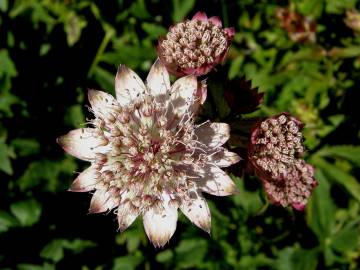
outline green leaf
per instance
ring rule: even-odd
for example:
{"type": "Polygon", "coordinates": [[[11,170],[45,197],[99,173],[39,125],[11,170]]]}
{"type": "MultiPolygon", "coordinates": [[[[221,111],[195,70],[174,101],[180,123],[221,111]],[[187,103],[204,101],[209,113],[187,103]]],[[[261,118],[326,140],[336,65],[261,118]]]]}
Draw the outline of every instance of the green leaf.
{"type": "Polygon", "coordinates": [[[317,169],[315,175],[318,182],[318,186],[314,190],[310,200],[307,205],[306,212],[307,222],[309,226],[324,243],[326,238],[328,238],[331,230],[334,225],[334,214],[333,216],[334,206],[330,194],[330,186],[327,179],[324,174],[322,170],[317,169]]]}
{"type": "Polygon", "coordinates": [[[106,70],[98,66],[97,65],[95,69],[94,67],[94,71],[93,75],[95,78],[95,79],[99,84],[102,89],[106,89],[109,91],[113,89],[114,89],[114,75],[106,70]]]}
{"type": "Polygon", "coordinates": [[[64,122],[66,125],[73,126],[78,126],[84,123],[85,123],[85,117],[83,111],[83,106],[79,105],[74,105],[67,108],[64,118],[64,122]]]}
{"type": "Polygon", "coordinates": [[[1,49],[0,52],[0,106],[0,110],[6,111],[7,110],[3,107],[7,108],[17,100],[17,97],[13,95],[8,92],[11,88],[11,78],[15,77],[17,76],[17,72],[14,64],[9,55],[8,51],[4,49],[1,49]],[[7,100],[2,100],[5,99],[7,100]]]}
{"type": "Polygon", "coordinates": [[[112,269],[113,270],[134,270],[142,263],[144,259],[143,256],[139,250],[138,252],[137,252],[133,255],[129,255],[117,258],[114,261],[114,265],[112,269]]]}
{"type": "Polygon", "coordinates": [[[325,1],[326,5],[326,12],[331,14],[332,13],[337,14],[341,14],[346,10],[355,8],[355,4],[357,0],[347,0],[337,1],[331,0],[327,0],[325,1]]]}
{"type": "Polygon", "coordinates": [[[0,170],[4,172],[9,175],[13,175],[13,171],[10,160],[11,153],[10,148],[6,145],[5,140],[6,139],[2,137],[1,139],[0,137],[0,170]]]}
{"type": "Polygon", "coordinates": [[[143,22],[142,25],[141,24],[143,30],[147,33],[149,38],[152,39],[157,39],[161,36],[165,35],[167,33],[167,29],[160,25],[152,23],[143,22]]]}
{"type": "Polygon", "coordinates": [[[69,46],[73,46],[80,38],[82,29],[86,27],[87,23],[84,19],[78,16],[73,12],[69,12],[69,13],[66,17],[64,24],[64,31],[66,32],[67,36],[67,41],[69,46]]]}
{"type": "Polygon", "coordinates": [[[19,224],[17,220],[11,215],[4,211],[1,211],[0,209],[0,233],[5,232],[10,228],[13,227],[17,226],[19,224]]]}
{"type": "Polygon", "coordinates": [[[40,203],[33,199],[29,199],[31,200],[22,201],[11,204],[10,209],[12,214],[16,217],[19,222],[20,226],[31,226],[38,222],[42,211],[42,207],[40,203]]]}
{"type": "Polygon", "coordinates": [[[187,14],[192,10],[195,4],[195,0],[172,0],[173,4],[173,9],[172,18],[174,22],[178,22],[184,19],[187,14]]]}
{"type": "Polygon", "coordinates": [[[85,249],[89,247],[97,246],[94,242],[86,240],[78,239],[71,241],[64,239],[55,239],[52,241],[47,245],[43,248],[40,254],[40,257],[50,260],[56,263],[57,262],[61,260],[64,256],[64,249],[66,249],[76,252],[74,253],[79,253],[85,249]]]}
{"type": "Polygon", "coordinates": [[[54,262],[58,262],[59,261],[63,258],[64,254],[63,247],[63,241],[65,240],[59,239],[55,239],[43,248],[40,254],[40,257],[46,259],[50,260],[54,262]]]}
{"type": "Polygon", "coordinates": [[[208,242],[203,239],[197,239],[193,238],[193,239],[183,239],[175,249],[175,255],[178,262],[179,269],[180,268],[188,268],[200,266],[198,265],[202,262],[203,262],[205,255],[207,252],[207,243],[208,242]]]}
{"type": "Polygon", "coordinates": [[[334,234],[331,240],[331,245],[333,249],[340,253],[344,253],[353,251],[358,250],[360,237],[359,236],[360,228],[359,223],[360,225],[360,218],[357,218],[349,223],[343,228],[339,231],[334,234]]]}
{"type": "Polygon", "coordinates": [[[345,228],[336,234],[336,235],[332,240],[331,245],[333,249],[340,253],[344,253],[358,250],[360,244],[359,241],[359,228],[357,227],[352,227],[348,228],[345,228]]]}
{"type": "Polygon", "coordinates": [[[274,265],[274,261],[271,259],[265,256],[266,255],[261,253],[254,256],[246,255],[241,256],[241,257],[239,264],[239,268],[237,269],[252,270],[262,269],[259,267],[264,266],[269,266],[274,265]]]}
{"type": "Polygon", "coordinates": [[[31,155],[39,153],[40,149],[40,143],[34,139],[26,138],[28,139],[22,138],[15,138],[15,139],[11,141],[11,144],[14,148],[14,150],[17,156],[22,157],[31,155]]]}
{"type": "Polygon", "coordinates": [[[133,2],[130,8],[131,12],[132,15],[137,18],[142,19],[146,19],[151,18],[151,15],[148,13],[145,2],[144,0],[138,0],[134,2],[133,2]]]}
{"type": "Polygon", "coordinates": [[[331,179],[341,185],[344,186],[347,191],[356,199],[360,202],[360,184],[355,177],[345,172],[336,166],[333,165],[321,158],[316,158],[316,163],[318,167],[322,169],[329,179],[331,179]]]}
{"type": "Polygon", "coordinates": [[[77,167],[75,161],[69,158],[61,161],[57,161],[44,160],[36,161],[30,164],[22,176],[18,180],[18,184],[21,190],[25,190],[30,189],[42,183],[44,189],[51,192],[55,192],[59,186],[63,185],[64,187],[67,183],[62,183],[60,177],[65,175],[67,177],[64,179],[73,179],[73,173],[77,167]]]}
{"type": "Polygon", "coordinates": [[[0,0],[0,11],[5,12],[7,11],[8,7],[8,0],[0,0]]]}
{"type": "Polygon", "coordinates": [[[170,250],[164,250],[166,251],[159,252],[156,256],[156,261],[160,263],[166,263],[172,261],[172,260],[174,256],[173,252],[170,250]]]}
{"type": "Polygon", "coordinates": [[[18,264],[17,266],[17,270],[55,270],[55,266],[47,263],[46,263],[41,266],[42,265],[25,264],[18,264]]]}
{"type": "Polygon", "coordinates": [[[230,68],[228,74],[229,79],[231,80],[237,76],[239,76],[241,75],[240,70],[242,64],[244,60],[244,56],[243,55],[239,55],[232,61],[231,62],[230,68]]]}
{"type": "MultiPolygon", "coordinates": [[[[244,208],[245,212],[249,215],[254,215],[258,213],[264,206],[262,202],[261,197],[259,196],[257,191],[253,192],[248,191],[246,190],[244,184],[245,186],[244,180],[237,177],[231,177],[233,178],[235,183],[236,183],[239,190],[239,194],[241,194],[241,196],[233,196],[232,198],[237,206],[240,206],[244,208]]],[[[235,210],[238,211],[238,209],[235,210]]]]}
{"type": "Polygon", "coordinates": [[[313,249],[311,250],[302,249],[295,247],[287,247],[281,251],[277,260],[276,265],[276,269],[281,270],[315,270],[317,266],[318,262],[317,255],[317,250],[313,249]]]}
{"type": "Polygon", "coordinates": [[[0,52],[0,64],[1,62],[0,69],[0,77],[4,76],[13,77],[17,76],[17,72],[14,64],[9,55],[7,50],[3,49],[1,49],[0,52]]]}
{"type": "Polygon", "coordinates": [[[349,161],[354,163],[355,165],[360,167],[360,146],[348,145],[339,145],[335,146],[328,146],[324,147],[319,151],[317,153],[318,155],[333,158],[331,157],[336,157],[343,158],[349,161]]]}

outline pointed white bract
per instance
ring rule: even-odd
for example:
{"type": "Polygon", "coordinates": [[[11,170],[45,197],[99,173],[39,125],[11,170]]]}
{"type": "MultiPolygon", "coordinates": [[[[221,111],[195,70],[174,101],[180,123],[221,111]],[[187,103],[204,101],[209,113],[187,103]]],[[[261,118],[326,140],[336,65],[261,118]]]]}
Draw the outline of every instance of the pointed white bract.
{"type": "Polygon", "coordinates": [[[138,217],[139,213],[139,209],[133,206],[131,202],[129,201],[125,201],[118,206],[118,211],[117,213],[119,228],[121,232],[128,228],[135,220],[138,217]]]}
{"type": "Polygon", "coordinates": [[[209,155],[208,160],[209,158],[209,161],[217,166],[222,167],[226,167],[230,166],[235,163],[239,162],[241,160],[239,156],[236,153],[228,151],[228,150],[224,148],[220,148],[220,149],[213,153],[209,155]]]}
{"type": "Polygon", "coordinates": [[[177,210],[174,206],[168,205],[166,202],[156,207],[152,207],[143,214],[143,220],[145,231],[147,235],[150,240],[155,246],[160,247],[164,246],[170,239],[174,233],[176,229],[177,222],[178,216],[177,210]]]}
{"type": "Polygon", "coordinates": [[[96,130],[91,128],[82,128],[80,129],[72,130],[67,134],[58,138],[57,141],[63,148],[67,152],[75,157],[84,160],[91,161],[96,157],[96,153],[100,153],[107,152],[108,147],[106,147],[108,144],[108,140],[105,138],[99,137],[95,135],[96,130]]]}
{"type": "Polygon", "coordinates": [[[149,92],[155,97],[159,99],[165,100],[165,95],[169,92],[170,88],[170,82],[169,75],[166,69],[159,59],[158,58],[151,68],[146,80],[146,84],[149,92]]]}
{"type": "Polygon", "coordinates": [[[74,181],[71,186],[69,190],[69,191],[78,192],[83,192],[90,191],[94,189],[95,189],[97,182],[97,177],[98,173],[95,167],[96,166],[91,166],[85,170],[81,173],[78,176],[74,181]]]}
{"type": "Polygon", "coordinates": [[[195,131],[195,133],[198,137],[199,141],[211,148],[216,148],[221,146],[229,139],[230,135],[230,128],[228,124],[224,123],[214,123],[208,122],[199,126],[195,131]]]}
{"type": "Polygon", "coordinates": [[[181,211],[183,212],[185,216],[197,226],[209,233],[210,233],[211,225],[211,216],[209,208],[207,203],[205,199],[198,193],[194,191],[189,193],[189,197],[185,200],[183,200],[180,206],[181,211]]]}
{"type": "Polygon", "coordinates": [[[170,101],[172,104],[173,109],[172,111],[179,116],[183,116],[185,113],[189,112],[189,108],[195,103],[195,98],[197,98],[197,103],[201,103],[199,97],[195,97],[198,87],[198,83],[196,77],[192,75],[188,75],[190,76],[183,77],[179,79],[175,82],[171,88],[170,93],[170,101]]]}
{"type": "Polygon", "coordinates": [[[104,190],[100,189],[99,189],[95,191],[91,200],[90,205],[89,212],[92,213],[99,213],[107,211],[109,209],[108,204],[109,200],[111,200],[110,194],[104,190]]]}
{"type": "Polygon", "coordinates": [[[115,113],[119,105],[115,98],[111,95],[102,91],[90,90],[88,92],[88,97],[92,110],[94,114],[100,117],[105,117],[110,114],[115,113]]]}
{"type": "Polygon", "coordinates": [[[202,170],[198,179],[193,180],[201,191],[217,196],[226,196],[236,194],[238,191],[236,186],[229,176],[221,169],[219,167],[212,165],[206,165],[202,170]]]}
{"type": "Polygon", "coordinates": [[[178,208],[197,226],[210,233],[211,221],[209,207],[200,192],[205,192],[218,196],[232,195],[237,191],[235,185],[227,174],[219,168],[226,167],[240,160],[237,154],[230,152],[223,147],[229,137],[229,128],[227,124],[206,122],[199,125],[193,124],[197,110],[206,98],[206,83],[197,81],[195,76],[191,75],[178,79],[171,87],[168,73],[161,61],[157,60],[151,68],[145,85],[133,71],[124,66],[120,66],[115,81],[116,99],[104,92],[89,90],[88,96],[95,118],[91,121],[92,127],[72,131],[58,139],[59,144],[71,155],[91,162],[91,166],[76,178],[70,190],[82,192],[95,190],[90,205],[89,213],[107,212],[114,209],[117,214],[120,232],[130,226],[138,216],[142,216],[146,233],[153,244],[160,247],[166,244],[175,232],[178,214],[178,208]]]}
{"type": "Polygon", "coordinates": [[[117,100],[121,106],[126,106],[137,99],[145,94],[146,88],[143,82],[139,76],[132,70],[128,68],[124,65],[120,65],[117,73],[115,79],[115,88],[116,96],[117,100]]]}

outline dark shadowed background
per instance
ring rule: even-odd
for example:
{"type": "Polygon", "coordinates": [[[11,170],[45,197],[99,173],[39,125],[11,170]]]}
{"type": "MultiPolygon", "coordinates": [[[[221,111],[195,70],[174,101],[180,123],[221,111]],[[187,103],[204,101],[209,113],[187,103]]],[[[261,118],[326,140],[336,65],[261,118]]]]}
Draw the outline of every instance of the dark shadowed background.
{"type": "MultiPolygon", "coordinates": [[[[41,270],[66,269],[112,269],[116,270],[147,269],[259,269],[301,270],[322,269],[359,269],[360,247],[360,184],[358,180],[360,163],[359,129],[360,125],[360,14],[358,20],[358,29],[350,28],[344,21],[347,11],[360,9],[359,0],[310,0],[286,1],[214,0],[208,1],[182,0],[162,1],[158,0],[110,1],[0,0],[0,269],[41,270]],[[86,91],[89,87],[114,93],[114,77],[119,64],[124,64],[135,70],[144,80],[156,56],[155,48],[158,37],[164,35],[170,25],[194,14],[201,9],[211,16],[218,15],[226,26],[235,26],[236,34],[225,65],[207,76],[223,80],[245,77],[266,96],[261,109],[245,117],[266,116],[288,111],[306,124],[304,134],[308,150],[306,160],[317,168],[316,177],[319,183],[305,211],[299,212],[267,204],[261,186],[255,177],[241,175],[239,166],[231,168],[232,176],[241,191],[239,195],[226,198],[208,197],[212,214],[212,233],[208,235],[197,228],[181,215],[177,231],[167,246],[161,249],[154,248],[147,239],[140,220],[123,233],[118,232],[114,213],[87,215],[91,194],[66,192],[75,175],[89,165],[67,155],[56,143],[57,137],[83,125],[91,115],[87,109],[86,91]],[[274,14],[279,5],[316,22],[316,42],[295,41],[274,14]]],[[[201,115],[202,120],[226,121],[231,113],[222,95],[212,89],[201,115]]]]}

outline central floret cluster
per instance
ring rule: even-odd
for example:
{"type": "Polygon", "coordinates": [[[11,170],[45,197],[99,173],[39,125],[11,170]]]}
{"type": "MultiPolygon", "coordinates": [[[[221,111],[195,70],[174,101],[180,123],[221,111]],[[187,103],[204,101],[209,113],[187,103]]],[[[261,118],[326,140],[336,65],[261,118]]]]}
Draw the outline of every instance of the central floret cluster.
{"type": "Polygon", "coordinates": [[[59,144],[71,155],[91,162],[91,166],[76,178],[70,190],[82,192],[94,190],[89,211],[93,213],[104,212],[113,209],[117,213],[120,231],[125,230],[139,215],[143,217],[145,230],[150,240],[157,246],[163,246],[172,236],[176,228],[178,207],[196,225],[209,232],[211,221],[209,207],[200,192],[206,192],[220,197],[236,193],[236,187],[228,175],[219,167],[225,167],[237,162],[239,158],[236,154],[228,151],[221,146],[229,139],[230,132],[228,124],[205,122],[199,125],[194,124],[194,116],[206,97],[206,85],[200,82],[192,75],[180,78],[171,87],[168,72],[158,59],[151,69],[145,85],[136,73],[124,66],[120,67],[115,79],[116,98],[102,91],[89,90],[88,96],[95,118],[89,122],[92,127],[74,130],[58,139],[59,144]]]}
{"type": "Polygon", "coordinates": [[[151,96],[146,96],[130,106],[122,107],[115,103],[110,103],[110,99],[103,93],[89,91],[89,101],[93,104],[102,102],[107,103],[107,107],[111,107],[112,112],[105,115],[98,115],[93,122],[94,128],[92,136],[107,145],[111,145],[111,150],[105,154],[97,153],[93,166],[101,173],[97,176],[100,185],[113,192],[112,198],[117,197],[119,201],[125,192],[132,205],[142,212],[158,202],[164,192],[168,194],[170,202],[175,204],[181,199],[178,195],[187,188],[187,172],[190,165],[196,164],[200,165],[206,163],[206,152],[201,144],[196,140],[195,127],[192,113],[188,112],[180,116],[164,103],[160,103],[151,96]]]}
{"type": "Polygon", "coordinates": [[[251,139],[251,146],[249,150],[249,156],[257,174],[264,183],[265,190],[273,202],[280,204],[284,207],[290,205],[298,209],[303,208],[306,204],[312,190],[317,184],[313,177],[314,171],[313,167],[305,162],[301,157],[304,153],[303,138],[301,131],[303,124],[295,118],[284,113],[261,122],[257,128],[253,131],[251,139]]]}

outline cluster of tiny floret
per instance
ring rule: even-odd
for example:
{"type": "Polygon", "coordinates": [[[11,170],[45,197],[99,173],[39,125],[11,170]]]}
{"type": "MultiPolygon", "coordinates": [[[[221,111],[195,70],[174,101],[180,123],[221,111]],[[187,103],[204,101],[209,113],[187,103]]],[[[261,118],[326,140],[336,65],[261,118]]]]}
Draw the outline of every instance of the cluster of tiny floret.
{"type": "Polygon", "coordinates": [[[256,132],[257,132],[253,142],[253,150],[251,158],[254,163],[260,177],[264,183],[265,190],[269,196],[271,200],[284,206],[293,205],[305,205],[316,183],[313,177],[314,172],[313,167],[305,162],[301,157],[304,152],[303,138],[301,133],[302,125],[298,120],[285,114],[267,119],[261,123],[256,132]]]}
{"type": "Polygon", "coordinates": [[[194,19],[181,22],[172,27],[166,36],[166,37],[160,44],[163,56],[167,63],[174,63],[184,69],[189,68],[197,68],[205,64],[213,64],[215,60],[225,53],[228,47],[228,41],[226,33],[222,28],[214,24],[210,21],[203,21],[194,19]]]}
{"type": "Polygon", "coordinates": [[[109,151],[105,153],[97,153],[92,165],[97,169],[97,184],[96,189],[106,190],[115,203],[123,203],[122,198],[123,193],[132,206],[141,212],[145,212],[149,207],[161,206],[162,195],[166,193],[170,198],[170,203],[178,205],[181,201],[181,194],[185,193],[191,183],[187,182],[186,165],[195,163],[200,164],[205,157],[197,155],[195,161],[194,148],[199,142],[195,141],[193,116],[186,112],[181,118],[173,111],[168,110],[163,106],[154,100],[154,97],[149,96],[126,107],[121,107],[116,104],[111,104],[112,108],[111,113],[97,115],[92,121],[94,130],[92,135],[103,142],[100,146],[110,145],[109,151]]]}

